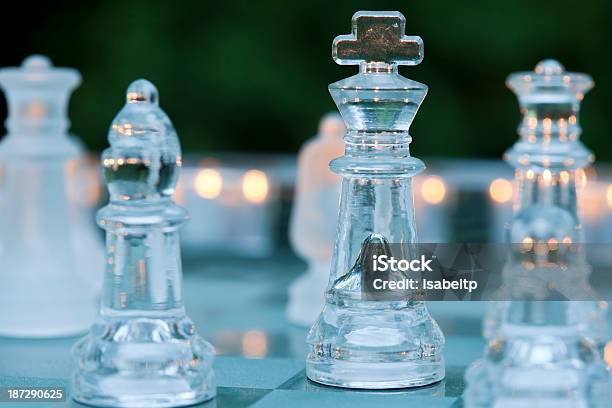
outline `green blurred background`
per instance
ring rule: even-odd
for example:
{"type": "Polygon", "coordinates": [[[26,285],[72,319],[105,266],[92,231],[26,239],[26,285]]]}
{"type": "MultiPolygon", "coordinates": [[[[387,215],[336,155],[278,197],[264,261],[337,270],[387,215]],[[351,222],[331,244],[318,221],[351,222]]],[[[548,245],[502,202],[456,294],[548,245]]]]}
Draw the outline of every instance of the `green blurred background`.
{"type": "Polygon", "coordinates": [[[336,66],[331,58],[331,42],[335,35],[349,33],[351,16],[356,10],[400,10],[407,18],[407,35],[421,35],[425,44],[425,60],[420,66],[401,69],[403,75],[428,85],[431,89],[411,129],[415,156],[498,157],[515,139],[519,116],[516,98],[503,84],[509,72],[532,69],[540,59],[552,57],[560,60],[569,70],[591,73],[597,86],[584,100],[581,120],[584,130],[583,139],[600,160],[612,159],[611,138],[612,119],[606,101],[612,100],[611,58],[612,8],[607,0],[577,1],[480,0],[466,1],[277,1],[116,1],[54,2],[45,6],[29,2],[17,3],[13,12],[5,8],[1,34],[4,44],[0,66],[17,65],[30,53],[45,53],[58,65],[75,67],[83,74],[84,82],[71,99],[70,112],[73,132],[79,135],[91,149],[100,150],[107,145],[106,134],[110,122],[123,103],[125,89],[131,80],[144,76],[159,87],[161,104],[175,123],[185,152],[228,151],[272,152],[295,152],[304,141],[315,133],[320,115],[335,108],[327,90],[327,84],[356,73],[356,67],[336,66]]]}

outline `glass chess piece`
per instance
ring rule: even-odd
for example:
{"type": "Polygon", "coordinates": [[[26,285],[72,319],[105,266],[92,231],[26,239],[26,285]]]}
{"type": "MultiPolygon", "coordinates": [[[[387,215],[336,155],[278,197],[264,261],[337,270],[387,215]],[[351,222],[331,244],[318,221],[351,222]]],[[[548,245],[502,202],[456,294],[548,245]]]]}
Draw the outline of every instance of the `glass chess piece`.
{"type": "Polygon", "coordinates": [[[420,386],[440,381],[445,373],[443,353],[444,337],[422,301],[406,300],[387,301],[370,299],[362,291],[363,265],[370,244],[413,243],[417,240],[412,195],[411,178],[424,169],[424,164],[409,154],[409,127],[427,92],[427,86],[398,75],[398,65],[418,65],[423,59],[423,42],[418,36],[404,36],[405,18],[400,12],[368,12],[356,12],[352,20],[352,34],[336,37],[333,43],[333,58],[339,65],[359,65],[359,74],[329,85],[330,92],[347,126],[345,155],[334,160],[330,165],[332,170],[343,177],[337,235],[324,308],[308,335],[307,375],[310,380],[328,385],[351,388],[382,389],[420,386]]]}
{"type": "Polygon", "coordinates": [[[0,84],[6,95],[9,115],[6,124],[8,132],[0,143],[0,262],[2,266],[0,284],[0,335],[19,337],[46,337],[75,335],[86,332],[95,319],[104,259],[102,244],[98,231],[93,222],[92,209],[84,205],[83,198],[78,192],[93,186],[83,185],[81,176],[88,171],[84,165],[84,150],[82,144],[68,133],[69,123],[66,113],[70,94],[81,82],[80,74],[75,69],[54,67],[49,59],[40,55],[32,55],[24,60],[20,67],[0,69],[0,84]]]}
{"type": "MultiPolygon", "coordinates": [[[[511,224],[515,230],[527,219],[533,221],[542,210],[557,213],[555,224],[562,222],[576,231],[575,243],[583,241],[578,208],[578,188],[581,183],[579,170],[593,162],[594,157],[579,139],[581,129],[578,120],[580,105],[585,93],[593,87],[593,80],[586,74],[568,73],[558,61],[544,60],[537,64],[534,72],[523,72],[510,75],[506,85],[517,94],[523,118],[518,130],[520,139],[505,155],[505,159],[516,168],[515,181],[519,191],[515,211],[511,224]]],[[[601,348],[605,344],[608,335],[607,302],[584,301],[573,305],[584,309],[584,318],[585,335],[594,339],[601,348]]],[[[487,308],[484,321],[484,334],[487,339],[494,338],[501,321],[507,302],[490,302],[487,308]]],[[[591,271],[583,251],[578,251],[570,264],[571,270],[564,273],[566,277],[572,272],[587,279],[591,271]]],[[[521,233],[509,231],[510,243],[521,244],[523,239],[531,240],[537,237],[521,237],[521,233]]],[[[590,296],[577,296],[586,300],[590,296]]],[[[552,236],[553,244],[557,238],[552,236]]]]}
{"type": "Polygon", "coordinates": [[[298,157],[297,179],[294,205],[290,222],[289,236],[292,246],[296,253],[308,262],[308,271],[291,284],[288,291],[289,299],[287,309],[287,318],[293,323],[305,326],[312,326],[325,303],[324,294],[328,280],[337,224],[338,204],[340,194],[341,178],[329,169],[329,162],[343,153],[344,147],[343,139],[346,129],[341,117],[336,113],[328,113],[321,119],[317,136],[306,142],[300,151],[298,157]]]}
{"type": "Polygon", "coordinates": [[[74,400],[91,405],[119,407],[173,407],[189,405],[213,398],[216,392],[212,367],[213,347],[197,335],[193,322],[187,317],[182,300],[182,275],[178,229],[187,219],[186,211],[171,201],[182,160],[179,140],[169,119],[159,107],[157,89],[147,80],[136,80],[127,89],[127,103],[114,119],[109,132],[110,147],[102,153],[102,164],[110,195],[110,203],[98,212],[98,223],[106,232],[107,259],[103,297],[98,320],[88,335],[75,345],[73,352],[78,363],[72,379],[74,400]]]}
{"type": "Polygon", "coordinates": [[[578,179],[577,170],[592,162],[593,156],[578,139],[581,130],[577,120],[580,100],[592,86],[592,80],[585,74],[569,73],[556,61],[544,60],[537,65],[535,71],[512,74],[508,80],[508,86],[517,93],[524,118],[518,131],[521,138],[505,155],[506,160],[515,167],[518,190],[515,213],[510,223],[509,238],[511,253],[504,270],[505,280],[514,280],[514,290],[530,294],[533,300],[492,302],[485,318],[485,336],[489,341],[483,358],[470,366],[466,372],[467,385],[464,400],[467,407],[516,407],[530,405],[562,407],[582,407],[603,406],[610,383],[596,343],[602,321],[595,311],[599,304],[592,301],[545,301],[546,295],[533,284],[534,276],[547,277],[558,286],[554,289],[572,298],[589,298],[587,286],[577,284],[586,280],[590,271],[579,244],[582,240],[576,197],[578,179]]]}

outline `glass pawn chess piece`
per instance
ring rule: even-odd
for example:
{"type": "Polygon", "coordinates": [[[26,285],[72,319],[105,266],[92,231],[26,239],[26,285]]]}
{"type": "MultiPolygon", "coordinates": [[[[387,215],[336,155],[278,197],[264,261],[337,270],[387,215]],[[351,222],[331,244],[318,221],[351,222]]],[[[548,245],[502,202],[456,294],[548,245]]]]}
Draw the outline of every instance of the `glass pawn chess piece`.
{"type": "MultiPolygon", "coordinates": [[[[576,198],[577,170],[594,160],[591,154],[578,139],[580,131],[577,119],[580,101],[593,84],[589,76],[583,74],[569,73],[556,61],[546,59],[537,65],[535,71],[513,74],[508,79],[508,86],[517,93],[524,118],[519,128],[520,139],[506,154],[506,160],[515,167],[518,189],[517,208],[510,227],[511,256],[503,274],[517,276],[535,274],[582,279],[590,272],[579,246],[571,245],[582,240],[576,198]]],[[[514,407],[532,405],[556,407],[582,407],[603,406],[610,383],[594,338],[593,308],[598,304],[591,302],[530,300],[526,301],[494,302],[486,317],[485,328],[489,343],[483,358],[470,366],[466,372],[467,385],[464,399],[466,407],[514,407]]],[[[567,282],[558,287],[562,291],[567,282]]],[[[522,288],[533,291],[538,288],[522,288]]]]}
{"type": "Polygon", "coordinates": [[[36,54],[25,59],[20,67],[0,69],[0,84],[6,95],[9,115],[5,125],[9,131],[0,144],[1,179],[0,184],[0,262],[2,269],[0,282],[0,336],[45,337],[76,335],[85,332],[95,319],[97,308],[96,301],[101,284],[104,255],[99,233],[93,222],[92,210],[83,204],[82,197],[74,193],[83,189],[80,178],[86,170],[82,165],[84,150],[79,142],[68,134],[69,122],[66,113],[70,94],[80,83],[81,77],[75,69],[54,67],[48,58],[36,54]]]}
{"type": "Polygon", "coordinates": [[[439,381],[444,377],[443,335],[422,301],[404,300],[385,301],[371,298],[363,292],[363,259],[371,244],[413,243],[417,240],[410,178],[424,169],[423,162],[409,155],[409,127],[427,92],[427,86],[398,75],[398,65],[418,65],[423,59],[423,44],[419,37],[404,35],[405,17],[398,12],[356,12],[352,20],[352,34],[336,37],[333,43],[333,58],[340,65],[359,65],[359,74],[330,85],[330,92],[347,126],[345,155],[334,160],[330,165],[332,170],[343,177],[336,243],[324,308],[308,335],[307,377],[311,380],[328,385],[352,388],[381,389],[421,386],[439,381]]]}
{"type": "Polygon", "coordinates": [[[318,134],[303,146],[298,156],[298,169],[294,207],[291,215],[289,235],[292,246],[296,253],[308,262],[308,271],[293,282],[288,291],[289,299],[287,309],[287,317],[293,323],[305,326],[312,326],[324,305],[324,294],[328,280],[337,224],[338,204],[340,194],[341,178],[329,169],[329,162],[343,153],[344,146],[343,139],[346,129],[341,117],[336,113],[330,113],[321,118],[318,134]]]}
{"type": "Polygon", "coordinates": [[[157,89],[147,80],[136,80],[127,89],[127,103],[115,118],[109,132],[110,147],[102,153],[102,164],[110,195],[110,203],[98,212],[98,224],[106,230],[107,258],[103,298],[98,320],[86,337],[76,344],[73,351],[78,363],[73,376],[73,398],[80,402],[97,406],[122,407],[173,407],[189,405],[213,398],[216,392],[212,367],[213,347],[197,335],[193,322],[187,317],[182,300],[182,274],[178,230],[187,218],[186,211],[171,200],[181,163],[180,145],[175,131],[169,119],[159,107],[157,89]]]}

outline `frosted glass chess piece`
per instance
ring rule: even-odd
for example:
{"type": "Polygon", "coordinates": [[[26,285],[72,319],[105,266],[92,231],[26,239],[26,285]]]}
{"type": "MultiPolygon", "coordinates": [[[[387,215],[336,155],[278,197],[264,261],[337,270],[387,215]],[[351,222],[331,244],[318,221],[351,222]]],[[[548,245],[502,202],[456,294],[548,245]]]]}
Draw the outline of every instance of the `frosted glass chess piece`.
{"type": "Polygon", "coordinates": [[[5,92],[9,114],[6,123],[8,133],[0,144],[0,163],[2,167],[0,185],[0,302],[0,336],[35,337],[67,336],[85,332],[95,319],[104,258],[101,240],[89,209],[71,193],[80,189],[78,175],[69,170],[81,171],[77,165],[82,158],[83,152],[82,144],[68,134],[69,122],[66,113],[70,94],[80,83],[81,77],[75,69],[53,67],[49,59],[38,54],[25,59],[20,67],[0,69],[0,85],[5,92]]]}
{"type": "MultiPolygon", "coordinates": [[[[519,128],[520,139],[506,154],[506,160],[515,167],[518,192],[515,213],[510,225],[509,236],[512,252],[503,274],[518,277],[539,274],[544,277],[557,275],[559,287],[554,289],[571,296],[588,296],[584,293],[571,292],[567,287],[574,281],[583,281],[590,271],[578,244],[582,239],[576,199],[577,170],[594,160],[592,155],[578,139],[580,132],[577,117],[582,96],[592,87],[592,80],[585,74],[569,73],[556,61],[546,60],[538,64],[534,72],[526,72],[510,75],[508,86],[517,93],[524,119],[519,128]]],[[[562,407],[584,407],[603,406],[610,384],[596,342],[596,331],[601,329],[592,319],[601,320],[592,313],[598,305],[594,302],[526,300],[494,303],[486,315],[485,332],[489,342],[483,358],[470,366],[466,372],[467,385],[464,398],[466,407],[521,407],[525,406],[562,407]]],[[[518,291],[531,291],[529,299],[542,298],[536,287],[513,288],[518,291]]],[[[517,279],[517,286],[525,280],[517,279]]]]}
{"type": "Polygon", "coordinates": [[[329,113],[320,120],[318,135],[305,143],[298,156],[297,178],[294,206],[291,216],[289,238],[295,252],[308,262],[308,271],[293,282],[288,291],[289,298],[287,310],[287,318],[297,325],[310,326],[314,323],[324,304],[324,293],[327,285],[336,232],[339,196],[340,194],[341,178],[329,169],[329,162],[343,153],[344,146],[343,139],[346,129],[341,117],[336,113],[329,113]]]}
{"type": "Polygon", "coordinates": [[[409,154],[409,127],[427,92],[427,86],[398,75],[398,65],[418,65],[423,59],[423,42],[418,36],[404,36],[405,17],[397,12],[356,12],[352,20],[352,34],[336,37],[333,43],[333,58],[340,65],[359,65],[359,74],[329,85],[329,89],[347,126],[345,155],[331,162],[331,169],[343,177],[336,243],[324,308],[308,335],[307,377],[311,380],[328,385],[352,388],[381,389],[420,386],[439,381],[444,377],[443,335],[422,301],[408,300],[373,300],[365,293],[363,268],[373,244],[387,248],[387,243],[410,243],[417,242],[412,195],[411,178],[425,168],[422,162],[409,154]]]}
{"type": "Polygon", "coordinates": [[[120,407],[173,407],[189,405],[213,398],[216,392],[212,367],[213,347],[197,335],[193,322],[187,317],[182,300],[182,273],[178,230],[187,218],[186,211],[172,202],[171,196],[174,191],[181,162],[181,153],[178,137],[169,119],[159,107],[157,89],[147,80],[136,80],[127,89],[127,103],[114,119],[109,132],[110,147],[102,153],[102,164],[110,195],[110,203],[98,212],[98,223],[106,232],[107,257],[103,298],[98,320],[88,335],[75,345],[74,354],[77,360],[77,368],[73,375],[72,391],[75,400],[89,405],[120,407]]]}

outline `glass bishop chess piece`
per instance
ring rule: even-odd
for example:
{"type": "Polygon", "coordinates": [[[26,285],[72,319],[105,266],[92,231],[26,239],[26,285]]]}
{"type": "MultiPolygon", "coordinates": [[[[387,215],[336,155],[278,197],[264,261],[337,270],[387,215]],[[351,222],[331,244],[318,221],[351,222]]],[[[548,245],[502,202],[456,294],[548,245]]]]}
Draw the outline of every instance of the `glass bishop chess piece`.
{"type": "Polygon", "coordinates": [[[180,145],[175,131],[169,119],[159,107],[157,89],[147,80],[136,80],[127,89],[127,103],[115,118],[109,132],[110,147],[102,153],[102,164],[110,195],[110,203],[98,212],[98,222],[106,231],[107,258],[103,298],[98,321],[87,336],[75,345],[74,353],[79,365],[73,375],[73,395],[76,401],[92,405],[119,407],[173,407],[189,405],[215,397],[214,377],[212,369],[213,347],[198,336],[193,323],[186,315],[182,300],[182,275],[178,229],[186,221],[186,211],[172,202],[171,196],[174,191],[181,160],[180,145]]]}
{"type": "Polygon", "coordinates": [[[0,85],[6,94],[9,115],[6,124],[8,133],[0,144],[0,226],[0,264],[2,269],[0,279],[0,336],[35,337],[68,336],[85,332],[95,319],[97,307],[96,302],[101,284],[102,266],[104,258],[101,240],[88,208],[72,192],[79,191],[83,150],[81,143],[68,134],[69,123],[66,114],[70,94],[81,82],[80,74],[75,69],[53,67],[49,59],[37,54],[25,59],[20,67],[0,69],[0,85]]]}
{"type": "MultiPolygon", "coordinates": [[[[504,273],[516,276],[540,273],[563,276],[574,272],[578,281],[590,273],[580,249],[581,233],[576,197],[577,171],[593,160],[592,155],[578,139],[581,130],[577,120],[580,100],[592,86],[592,80],[585,74],[569,73],[556,61],[546,60],[538,64],[534,72],[526,72],[510,75],[507,85],[517,93],[524,118],[518,131],[521,138],[506,154],[506,160],[515,167],[518,187],[517,208],[510,227],[511,256],[504,273]]],[[[593,313],[598,304],[594,302],[525,300],[495,303],[488,313],[486,325],[489,343],[483,358],[469,367],[466,373],[467,386],[464,398],[467,407],[518,407],[535,405],[549,407],[580,407],[603,406],[603,394],[610,385],[595,340],[594,328],[600,325],[588,319],[602,320],[593,313]]],[[[534,291],[538,288],[523,288],[534,291]]],[[[536,292],[532,299],[538,299],[536,292]]]]}
{"type": "Polygon", "coordinates": [[[397,12],[356,12],[352,20],[352,34],[336,37],[333,43],[333,58],[340,65],[359,65],[359,74],[330,85],[330,91],[347,127],[345,155],[334,160],[330,165],[332,170],[343,177],[337,236],[324,309],[308,335],[307,377],[311,380],[328,385],[352,388],[381,389],[421,386],[439,381],[444,377],[443,335],[422,301],[408,300],[387,301],[370,299],[363,293],[363,264],[371,244],[412,243],[417,242],[411,186],[411,177],[425,169],[423,163],[409,154],[409,127],[427,92],[427,86],[398,75],[398,65],[418,65],[423,59],[423,42],[418,36],[404,36],[405,17],[397,12]]]}
{"type": "Polygon", "coordinates": [[[298,156],[297,180],[294,206],[291,216],[289,235],[293,249],[308,262],[308,271],[293,282],[288,291],[289,299],[287,309],[287,317],[293,323],[309,327],[314,323],[324,304],[324,294],[328,279],[336,230],[341,178],[329,169],[329,162],[343,153],[344,146],[343,139],[346,129],[341,117],[336,113],[329,113],[321,119],[317,136],[307,142],[302,148],[298,156]]]}

